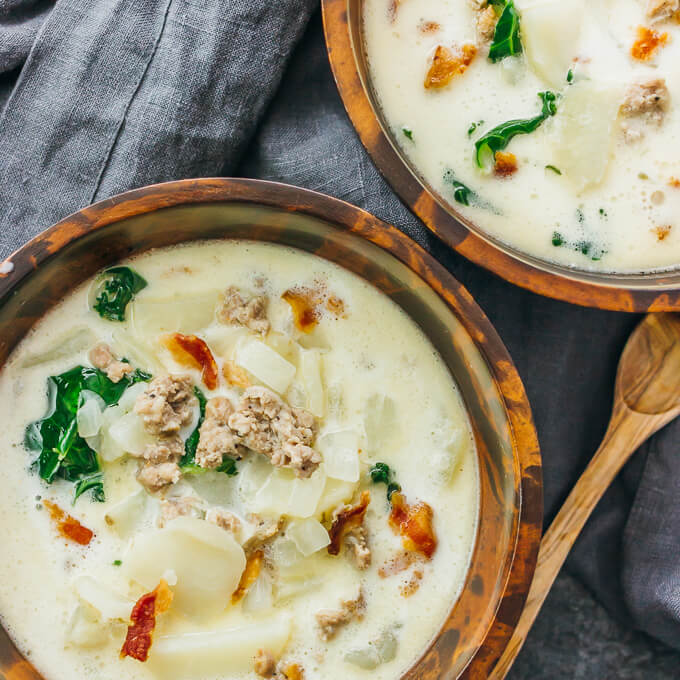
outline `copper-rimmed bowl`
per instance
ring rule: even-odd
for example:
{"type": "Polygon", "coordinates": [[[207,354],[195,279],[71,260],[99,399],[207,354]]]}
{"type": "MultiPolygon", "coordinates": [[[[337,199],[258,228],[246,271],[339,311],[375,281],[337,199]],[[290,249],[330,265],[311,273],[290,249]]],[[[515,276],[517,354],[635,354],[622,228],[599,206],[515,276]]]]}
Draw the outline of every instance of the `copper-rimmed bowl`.
{"type": "MultiPolygon", "coordinates": [[[[541,462],[531,412],[523,386],[502,341],[470,295],[443,267],[400,231],[350,204],[316,193],[281,184],[239,179],[199,179],[150,186],[111,198],[79,211],[33,239],[5,262],[0,275],[0,368],[19,341],[49,309],[85,279],[122,258],[154,248],[203,239],[246,239],[288,245],[334,262],[362,277],[397,303],[422,328],[441,355],[461,390],[476,438],[481,486],[479,528],[464,589],[432,644],[404,677],[424,679],[465,677],[485,678],[506,644],[522,608],[534,570],[540,537],[542,516],[541,462]]],[[[8,680],[35,680],[40,677],[29,661],[22,658],[5,632],[0,629],[0,676],[8,680]]]]}
{"type": "Polygon", "coordinates": [[[362,15],[363,0],[322,0],[323,15],[327,46],[333,73],[346,109],[361,140],[379,170],[403,201],[425,224],[428,228],[463,256],[515,284],[539,294],[581,305],[619,311],[635,312],[680,310],[680,268],[662,273],[618,274],[580,270],[553,263],[531,256],[487,235],[472,222],[460,215],[454,207],[429,187],[392,138],[372,89],[363,42],[362,15]]]}

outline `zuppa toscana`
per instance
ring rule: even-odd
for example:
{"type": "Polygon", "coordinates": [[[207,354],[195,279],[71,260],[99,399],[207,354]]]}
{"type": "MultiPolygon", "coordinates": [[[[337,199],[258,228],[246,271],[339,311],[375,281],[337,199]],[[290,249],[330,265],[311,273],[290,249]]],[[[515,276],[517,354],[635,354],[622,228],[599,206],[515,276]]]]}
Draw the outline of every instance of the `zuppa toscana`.
{"type": "Polygon", "coordinates": [[[364,0],[363,5],[363,33],[371,83],[393,137],[424,181],[487,235],[533,256],[586,270],[633,272],[667,269],[680,265],[680,67],[680,3],[676,0],[364,0]]]}
{"type": "Polygon", "coordinates": [[[48,680],[289,678],[397,678],[421,655],[440,628],[463,585],[476,533],[479,490],[476,453],[463,403],[444,363],[421,331],[397,305],[360,278],[320,258],[276,245],[220,240],[148,252],[107,270],[78,288],[45,316],[13,353],[0,374],[0,400],[13,406],[0,414],[3,461],[0,538],[6,558],[0,565],[0,620],[21,651],[48,680]]]}

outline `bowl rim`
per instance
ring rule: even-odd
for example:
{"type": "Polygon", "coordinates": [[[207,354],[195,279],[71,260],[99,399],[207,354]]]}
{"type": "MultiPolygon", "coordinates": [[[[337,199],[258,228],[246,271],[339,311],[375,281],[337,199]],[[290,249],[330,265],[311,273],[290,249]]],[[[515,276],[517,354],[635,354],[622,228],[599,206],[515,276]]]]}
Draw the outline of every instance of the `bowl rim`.
{"type": "Polygon", "coordinates": [[[503,403],[510,429],[513,454],[519,469],[520,506],[515,547],[505,588],[494,618],[483,643],[459,678],[486,678],[503,651],[521,614],[535,568],[541,535],[543,502],[541,457],[530,405],[521,379],[501,339],[484,313],[466,289],[433,257],[397,228],[344,201],[313,191],[275,182],[237,178],[202,178],[176,181],[152,185],[126,192],[98,202],[72,214],[36,236],[8,257],[0,268],[0,301],[4,300],[42,264],[85,235],[119,221],[175,206],[214,203],[238,203],[262,205],[319,219],[367,240],[394,257],[423,280],[457,318],[483,356],[503,403]]]}
{"type": "Polygon", "coordinates": [[[635,274],[600,273],[557,265],[524,253],[491,239],[428,188],[395,145],[384,124],[362,68],[355,43],[358,38],[354,34],[361,31],[353,23],[360,21],[354,8],[364,0],[321,0],[326,45],[333,75],[346,111],[356,132],[376,167],[402,201],[425,225],[445,243],[469,260],[513,284],[547,297],[587,307],[637,313],[680,310],[680,270],[635,274]]]}

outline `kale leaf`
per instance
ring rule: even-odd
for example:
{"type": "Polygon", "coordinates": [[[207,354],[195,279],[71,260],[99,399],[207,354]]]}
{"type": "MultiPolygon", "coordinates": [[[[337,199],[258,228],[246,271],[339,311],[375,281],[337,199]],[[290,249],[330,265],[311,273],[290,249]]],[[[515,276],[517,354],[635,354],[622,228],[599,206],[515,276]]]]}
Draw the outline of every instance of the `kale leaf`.
{"type": "Polygon", "coordinates": [[[515,136],[521,134],[528,134],[534,131],[547,119],[555,114],[557,109],[557,96],[551,91],[537,93],[543,104],[541,113],[531,118],[513,120],[500,124],[485,134],[475,142],[476,154],[476,162],[479,168],[485,168],[485,156],[491,157],[492,163],[496,152],[504,150],[515,136]]]}
{"type": "Polygon", "coordinates": [[[115,383],[104,373],[97,368],[78,366],[60,375],[49,377],[47,381],[48,407],[46,415],[41,419],[30,424],[26,429],[24,442],[27,449],[39,454],[35,464],[42,479],[51,484],[56,477],[79,483],[76,487],[76,499],[89,488],[93,490],[94,500],[104,501],[103,486],[97,487],[92,475],[100,471],[97,454],[78,433],[77,412],[81,404],[81,391],[89,390],[99,395],[108,406],[117,404],[124,391],[134,383],[147,380],[151,377],[138,369],[115,383]]]}
{"type": "MultiPolygon", "coordinates": [[[[195,462],[195,457],[200,437],[200,427],[204,421],[207,402],[205,395],[198,387],[194,387],[194,392],[199,402],[200,414],[196,427],[188,438],[185,443],[185,452],[179,463],[180,470],[186,474],[199,474],[207,471],[195,462]]],[[[235,476],[238,472],[235,459],[226,457],[221,465],[215,469],[218,472],[222,472],[230,476],[235,476]]]]}
{"type": "Polygon", "coordinates": [[[148,285],[145,279],[128,267],[120,266],[106,270],[102,275],[97,290],[96,300],[93,306],[94,310],[98,312],[101,317],[113,321],[125,321],[126,306],[134,299],[135,295],[148,285]]]}
{"type": "Polygon", "coordinates": [[[451,184],[454,190],[453,196],[456,202],[466,206],[470,206],[470,200],[475,198],[475,192],[458,180],[450,169],[447,169],[444,174],[443,178],[446,183],[451,184]]]}
{"type": "Polygon", "coordinates": [[[522,51],[522,46],[520,36],[520,16],[514,4],[513,0],[491,0],[490,4],[494,6],[501,13],[496,25],[492,42],[489,49],[489,59],[495,63],[509,56],[519,55],[522,51]]]}
{"type": "Polygon", "coordinates": [[[80,496],[87,491],[91,490],[91,495],[92,499],[98,502],[105,502],[105,496],[103,484],[103,476],[102,472],[96,472],[89,475],[87,475],[78,480],[75,485],[73,503],[75,503],[80,496]]]}
{"type": "Polygon", "coordinates": [[[388,464],[382,462],[378,462],[369,470],[369,474],[373,483],[383,483],[387,485],[387,498],[390,502],[393,493],[401,490],[401,486],[397,483],[393,481],[393,473],[388,464]]]}

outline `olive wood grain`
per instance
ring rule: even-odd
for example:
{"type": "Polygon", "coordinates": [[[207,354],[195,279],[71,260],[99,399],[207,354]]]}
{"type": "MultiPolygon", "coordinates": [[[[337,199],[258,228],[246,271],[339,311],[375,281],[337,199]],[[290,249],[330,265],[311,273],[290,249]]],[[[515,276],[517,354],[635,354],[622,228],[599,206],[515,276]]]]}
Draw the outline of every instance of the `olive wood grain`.
{"type": "Polygon", "coordinates": [[[595,506],[630,456],[645,440],[680,414],[680,317],[669,314],[647,315],[636,329],[627,343],[618,367],[612,416],[602,443],[542,539],[534,578],[525,607],[509,643],[490,678],[499,680],[505,677],[522,647],[530,629],[552,585],[570,550],[595,506]]]}

